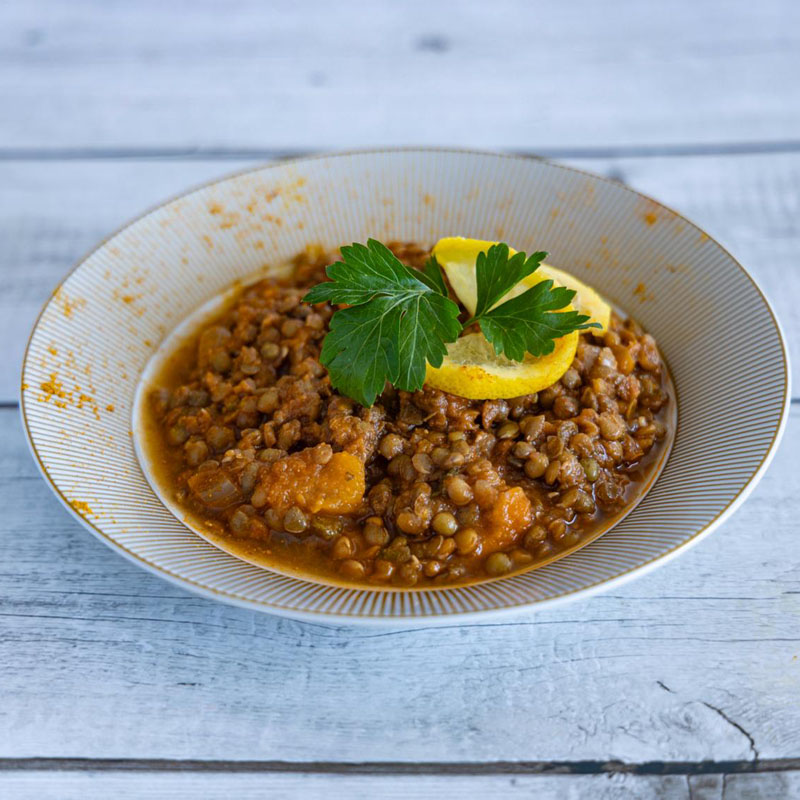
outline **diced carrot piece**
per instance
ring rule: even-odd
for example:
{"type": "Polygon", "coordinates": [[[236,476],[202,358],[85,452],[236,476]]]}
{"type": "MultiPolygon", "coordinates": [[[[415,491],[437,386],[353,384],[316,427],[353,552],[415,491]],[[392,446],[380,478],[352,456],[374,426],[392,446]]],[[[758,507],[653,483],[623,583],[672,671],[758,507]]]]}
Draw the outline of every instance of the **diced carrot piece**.
{"type": "Polygon", "coordinates": [[[362,502],[365,491],[365,465],[355,456],[346,452],[335,453],[325,465],[316,464],[309,449],[286,457],[274,463],[262,483],[270,507],[281,510],[294,506],[313,513],[345,514],[356,511],[362,502]]]}
{"type": "Polygon", "coordinates": [[[519,537],[531,524],[533,520],[531,502],[520,487],[514,487],[501,492],[489,515],[487,529],[483,535],[480,552],[486,554],[505,549],[514,543],[519,537]]]}

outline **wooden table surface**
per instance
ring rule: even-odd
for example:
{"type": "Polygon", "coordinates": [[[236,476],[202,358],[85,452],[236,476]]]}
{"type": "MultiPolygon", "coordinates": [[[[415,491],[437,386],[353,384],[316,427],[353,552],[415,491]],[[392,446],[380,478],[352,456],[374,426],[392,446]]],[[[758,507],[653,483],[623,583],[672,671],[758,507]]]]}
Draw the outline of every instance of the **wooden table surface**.
{"type": "MultiPolygon", "coordinates": [[[[251,164],[295,153],[378,145],[423,144],[466,146],[545,154],[621,180],[679,209],[725,244],[755,275],[774,304],[793,348],[800,330],[800,4],[787,0],[650,4],[633,0],[552,2],[248,2],[131,2],[6,0],[0,6],[0,565],[0,798],[288,798],[293,797],[800,798],[800,396],[774,464],[751,498],[722,529],[677,560],[620,590],[502,623],[407,631],[357,630],[291,622],[199,599],[141,571],[103,546],[67,515],[39,476],[22,437],[17,405],[20,358],[40,304],[76,258],[138,211],[193,184],[251,164]]],[[[746,321],[720,320],[720,348],[746,334],[746,321]]]]}

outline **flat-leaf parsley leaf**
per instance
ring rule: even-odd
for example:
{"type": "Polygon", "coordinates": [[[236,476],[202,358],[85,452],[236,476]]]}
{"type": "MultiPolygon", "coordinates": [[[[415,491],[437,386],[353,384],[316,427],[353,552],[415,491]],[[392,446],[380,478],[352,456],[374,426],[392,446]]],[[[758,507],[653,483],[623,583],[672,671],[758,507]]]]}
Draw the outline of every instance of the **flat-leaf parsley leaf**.
{"type": "Polygon", "coordinates": [[[402,264],[386,246],[371,238],[366,245],[355,244],[341,248],[342,260],[329,266],[325,271],[330,281],[313,287],[303,299],[309,303],[328,302],[350,306],[336,311],[330,322],[330,330],[324,341],[320,360],[328,369],[332,385],[339,391],[366,406],[372,405],[388,381],[398,388],[414,392],[424,384],[427,362],[439,367],[446,352],[446,343],[455,341],[462,329],[458,320],[459,308],[453,301],[418,278],[418,273],[402,264]]]}
{"type": "Polygon", "coordinates": [[[476,270],[477,303],[474,319],[478,319],[492,307],[515,286],[537,269],[546,256],[547,252],[537,252],[528,257],[522,251],[509,258],[509,246],[502,242],[490,247],[487,252],[480,252],[477,257],[476,270]]]}
{"type": "Polygon", "coordinates": [[[428,286],[442,295],[447,296],[448,292],[441,269],[435,257],[431,255],[426,262],[422,270],[419,270],[419,276],[428,286]]]}
{"type": "Polygon", "coordinates": [[[511,360],[522,361],[527,353],[539,358],[554,351],[555,340],[573,331],[600,326],[595,323],[588,323],[590,317],[572,310],[564,311],[577,293],[563,287],[553,288],[553,280],[541,281],[522,293],[499,304],[498,301],[525,278],[534,273],[546,256],[547,252],[537,252],[529,257],[520,251],[509,258],[509,246],[499,242],[478,255],[476,263],[477,302],[475,315],[465,323],[465,327],[479,321],[482,333],[493,346],[496,354],[503,354],[511,360]]]}
{"type": "Polygon", "coordinates": [[[536,284],[522,294],[512,298],[484,313],[479,319],[481,330],[486,338],[493,346],[496,354],[503,354],[511,360],[522,361],[526,352],[538,357],[552,353],[555,347],[555,340],[576,330],[600,326],[584,324],[591,318],[574,310],[558,311],[567,307],[576,293],[561,286],[553,289],[553,280],[546,280],[536,284]]]}

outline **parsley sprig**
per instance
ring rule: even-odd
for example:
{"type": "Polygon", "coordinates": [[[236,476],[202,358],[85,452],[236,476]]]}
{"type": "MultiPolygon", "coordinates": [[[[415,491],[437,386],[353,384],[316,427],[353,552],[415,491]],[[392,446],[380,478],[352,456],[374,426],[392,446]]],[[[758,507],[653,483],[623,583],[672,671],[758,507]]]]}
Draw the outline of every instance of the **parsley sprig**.
{"type": "Polygon", "coordinates": [[[463,327],[479,322],[482,333],[493,346],[497,355],[503,354],[511,360],[522,361],[527,353],[539,357],[553,352],[556,339],[576,330],[599,326],[595,323],[588,324],[589,316],[573,311],[559,311],[569,305],[576,291],[561,287],[553,288],[553,280],[541,281],[519,295],[497,304],[509,291],[536,270],[547,256],[547,252],[537,252],[528,257],[520,251],[510,258],[508,244],[500,243],[478,254],[476,265],[477,298],[476,313],[463,327]]]}
{"type": "Polygon", "coordinates": [[[328,369],[332,384],[339,391],[366,406],[371,406],[388,381],[398,388],[413,391],[423,387],[427,362],[439,367],[446,352],[446,343],[455,341],[461,330],[458,305],[447,297],[440,273],[441,286],[431,287],[437,283],[432,269],[429,276],[404,266],[388,248],[371,238],[367,245],[355,244],[341,248],[342,261],[328,266],[325,272],[331,281],[314,286],[302,300],[312,304],[326,301],[350,306],[336,311],[330,322],[330,330],[323,343],[321,361],[328,369]]]}
{"type": "Polygon", "coordinates": [[[496,353],[521,362],[527,352],[539,357],[554,351],[554,340],[576,330],[597,326],[588,323],[589,317],[574,311],[558,311],[567,307],[576,292],[562,287],[554,288],[551,280],[543,281],[503,303],[498,302],[517,284],[536,270],[547,254],[539,251],[528,257],[522,252],[509,257],[509,246],[500,242],[479,255],[476,263],[477,303],[475,314],[463,325],[459,321],[460,307],[450,299],[441,269],[432,256],[421,271],[404,266],[384,244],[370,238],[366,246],[358,243],[341,248],[342,261],[327,266],[328,281],[313,287],[302,300],[312,304],[326,302],[347,306],[334,312],[321,354],[321,363],[327,367],[333,387],[365,406],[371,406],[388,381],[399,389],[414,391],[423,387],[428,362],[435,367],[441,366],[448,344],[456,340],[463,329],[477,322],[496,353]]]}

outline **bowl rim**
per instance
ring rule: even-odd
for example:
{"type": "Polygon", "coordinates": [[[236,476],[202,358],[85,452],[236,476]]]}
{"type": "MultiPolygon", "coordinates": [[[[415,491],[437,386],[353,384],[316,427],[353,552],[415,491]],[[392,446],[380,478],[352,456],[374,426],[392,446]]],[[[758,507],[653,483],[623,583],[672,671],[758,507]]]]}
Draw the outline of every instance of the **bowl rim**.
{"type": "Polygon", "coordinates": [[[709,535],[731,516],[750,495],[769,467],[785,430],[791,406],[791,376],[789,352],[785,334],[771,303],[751,274],[726,247],[678,211],[650,196],[612,178],[533,154],[519,154],[473,148],[404,146],[353,149],[319,153],[257,164],[201,182],[151,205],[113,230],[75,261],[54,287],[42,305],[31,328],[23,355],[19,388],[19,409],[26,440],[39,472],[64,507],[79,523],[107,545],[130,561],[172,583],[196,594],[237,606],[305,622],[383,627],[391,626],[404,628],[477,622],[502,615],[507,616],[561,605],[581,597],[590,597],[607,589],[618,587],[665,564],[709,535]],[[649,201],[673,215],[705,237],[722,251],[747,279],[762,300],[777,332],[782,358],[784,382],[781,413],[770,442],[760,462],[737,493],[717,515],[687,539],[668,550],[611,578],[604,578],[553,597],[491,609],[419,616],[383,616],[321,611],[304,611],[249,599],[230,591],[208,587],[146,559],[117,542],[76,509],[63,494],[48,471],[34,441],[27,419],[24,378],[32,342],[41,320],[60,288],[89,259],[122,232],[162,208],[202,190],[248,174],[326,159],[360,156],[380,156],[397,153],[416,154],[442,153],[539,162],[610,184],[649,201]]]}

